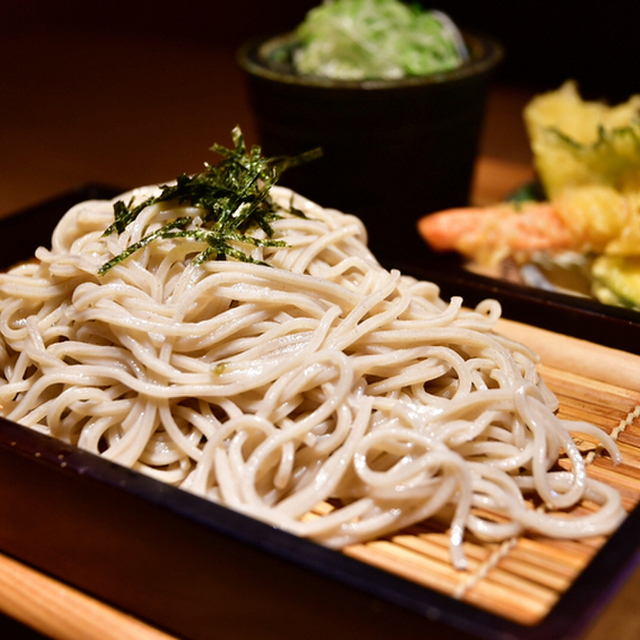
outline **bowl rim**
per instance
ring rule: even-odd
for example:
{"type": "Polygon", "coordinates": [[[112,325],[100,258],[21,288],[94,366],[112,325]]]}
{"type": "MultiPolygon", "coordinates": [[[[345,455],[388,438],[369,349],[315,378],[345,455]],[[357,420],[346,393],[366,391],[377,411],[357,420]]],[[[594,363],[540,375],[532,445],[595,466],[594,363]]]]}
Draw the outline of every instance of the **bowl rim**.
{"type": "Polygon", "coordinates": [[[278,66],[268,63],[267,57],[270,52],[279,47],[292,44],[296,39],[295,31],[256,37],[248,40],[239,47],[236,58],[239,65],[247,74],[269,81],[310,88],[327,89],[350,89],[385,90],[400,88],[440,85],[447,82],[461,80],[489,72],[504,59],[504,50],[502,44],[490,35],[466,30],[462,30],[464,41],[471,53],[471,59],[458,67],[448,71],[418,76],[407,76],[397,79],[340,80],[312,75],[295,73],[290,65],[283,64],[278,66]]]}

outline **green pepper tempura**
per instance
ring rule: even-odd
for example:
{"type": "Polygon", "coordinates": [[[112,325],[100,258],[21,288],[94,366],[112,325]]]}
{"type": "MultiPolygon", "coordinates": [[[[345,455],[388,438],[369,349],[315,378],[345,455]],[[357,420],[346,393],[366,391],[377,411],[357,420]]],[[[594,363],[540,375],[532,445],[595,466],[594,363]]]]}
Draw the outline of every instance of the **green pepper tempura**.
{"type": "Polygon", "coordinates": [[[461,34],[449,17],[438,11],[425,11],[418,5],[409,5],[397,0],[330,0],[308,12],[304,22],[298,27],[297,34],[301,45],[294,55],[294,63],[299,73],[343,80],[394,79],[448,71],[461,65],[468,58],[461,34]]]}

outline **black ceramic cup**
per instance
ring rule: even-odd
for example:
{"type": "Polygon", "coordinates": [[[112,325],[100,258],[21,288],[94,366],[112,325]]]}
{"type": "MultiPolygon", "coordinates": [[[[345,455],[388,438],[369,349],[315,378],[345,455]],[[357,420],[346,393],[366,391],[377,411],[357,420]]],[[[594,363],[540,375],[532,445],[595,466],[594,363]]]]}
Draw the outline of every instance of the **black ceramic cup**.
{"type": "Polygon", "coordinates": [[[379,259],[394,262],[415,261],[416,254],[427,251],[416,230],[416,222],[421,216],[434,211],[468,204],[491,73],[502,58],[502,47],[491,38],[465,34],[470,60],[451,72],[393,80],[341,81],[296,74],[289,55],[294,35],[288,34],[246,43],[238,52],[238,61],[245,73],[259,141],[266,155],[295,155],[321,146],[324,156],[308,164],[291,169],[282,176],[281,183],[322,205],[358,215],[364,221],[369,233],[369,245],[379,259]]]}

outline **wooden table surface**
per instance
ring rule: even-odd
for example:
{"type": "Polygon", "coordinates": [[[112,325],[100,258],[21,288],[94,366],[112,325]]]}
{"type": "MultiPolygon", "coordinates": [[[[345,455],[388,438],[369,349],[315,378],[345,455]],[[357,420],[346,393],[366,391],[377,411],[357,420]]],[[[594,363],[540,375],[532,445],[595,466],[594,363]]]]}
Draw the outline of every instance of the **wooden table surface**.
{"type": "MultiPolygon", "coordinates": [[[[171,179],[180,173],[197,171],[208,158],[208,149],[214,141],[229,144],[231,128],[240,123],[250,143],[255,135],[242,77],[235,64],[233,49],[164,38],[148,39],[113,37],[110,32],[12,28],[4,27],[0,52],[0,151],[0,216],[40,202],[90,181],[127,188],[171,179]]],[[[165,639],[167,635],[0,554],[0,611],[9,617],[0,625],[0,637],[35,638],[29,628],[55,639],[165,639]],[[26,627],[14,626],[12,620],[21,621],[26,627]]],[[[478,202],[495,201],[533,175],[520,111],[533,92],[529,88],[497,85],[490,96],[473,195],[478,202]]],[[[640,588],[640,572],[635,572],[582,640],[636,640],[640,635],[640,610],[635,601],[640,588]]]]}

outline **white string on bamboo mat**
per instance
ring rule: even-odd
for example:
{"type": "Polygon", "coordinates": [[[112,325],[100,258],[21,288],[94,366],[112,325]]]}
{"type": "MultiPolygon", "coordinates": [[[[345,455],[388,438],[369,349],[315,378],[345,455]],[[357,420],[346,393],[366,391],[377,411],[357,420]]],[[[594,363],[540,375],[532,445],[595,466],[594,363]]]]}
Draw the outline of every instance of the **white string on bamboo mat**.
{"type": "MultiPolygon", "coordinates": [[[[513,537],[500,544],[478,568],[456,587],[453,593],[453,598],[462,599],[465,594],[487,576],[490,570],[497,566],[501,559],[507,556],[510,551],[517,545],[518,537],[513,537]]],[[[634,421],[640,417],[640,405],[638,405],[611,431],[611,436],[615,442],[623,432],[632,425],[634,421]]],[[[590,451],[585,458],[585,464],[592,464],[598,454],[598,448],[594,451],[590,451]]]]}

